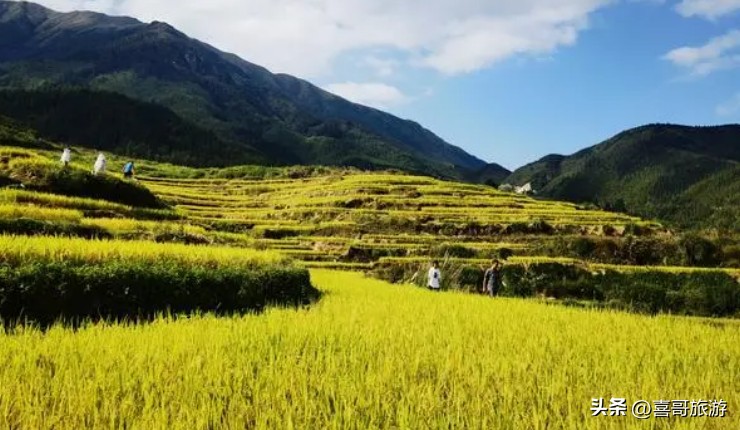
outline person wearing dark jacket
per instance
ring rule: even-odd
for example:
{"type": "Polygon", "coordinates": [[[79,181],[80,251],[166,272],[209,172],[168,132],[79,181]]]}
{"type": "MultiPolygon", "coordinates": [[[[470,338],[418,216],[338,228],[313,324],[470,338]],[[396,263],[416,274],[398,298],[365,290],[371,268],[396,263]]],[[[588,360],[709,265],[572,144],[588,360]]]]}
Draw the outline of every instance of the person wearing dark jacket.
{"type": "Polygon", "coordinates": [[[492,297],[498,296],[499,288],[501,281],[501,263],[497,260],[493,260],[490,268],[485,271],[483,285],[483,292],[492,297]]]}

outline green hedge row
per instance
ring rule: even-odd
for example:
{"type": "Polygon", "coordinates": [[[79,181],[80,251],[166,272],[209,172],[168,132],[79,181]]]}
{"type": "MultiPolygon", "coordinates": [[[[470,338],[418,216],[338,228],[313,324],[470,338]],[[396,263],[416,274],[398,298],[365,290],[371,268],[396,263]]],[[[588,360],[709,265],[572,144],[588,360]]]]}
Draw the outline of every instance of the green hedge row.
{"type": "Polygon", "coordinates": [[[198,311],[225,313],[260,310],[269,304],[292,305],[306,304],[318,297],[318,291],[311,285],[309,271],[298,267],[271,265],[244,267],[198,267],[175,261],[113,261],[103,264],[82,265],[65,262],[44,261],[15,267],[7,265],[0,266],[0,315],[6,324],[27,321],[47,325],[60,320],[71,322],[93,319],[148,318],[167,311],[174,314],[198,311]]]}
{"type": "MultiPolygon", "coordinates": [[[[725,317],[740,317],[740,282],[722,270],[685,273],[673,273],[658,271],[639,272],[591,271],[584,266],[570,265],[555,263],[539,263],[526,265],[507,265],[502,269],[503,281],[500,291],[500,295],[518,297],[548,297],[563,300],[587,300],[609,307],[654,314],[664,312],[687,315],[725,317]]],[[[483,268],[459,263],[448,263],[442,266],[443,278],[443,288],[479,291],[483,282],[483,268]]],[[[381,263],[374,270],[374,276],[395,283],[414,281],[417,285],[423,286],[427,266],[416,263],[381,263]]]]}
{"type": "Polygon", "coordinates": [[[684,234],[684,235],[665,237],[646,237],[628,236],[623,238],[615,237],[559,237],[538,244],[537,251],[541,254],[560,257],[568,257],[608,264],[633,265],[660,265],[702,267],[716,267],[720,265],[731,267],[734,258],[731,246],[725,252],[719,240],[711,240],[695,234],[684,234]]]}
{"type": "Polygon", "coordinates": [[[70,222],[61,222],[45,221],[22,218],[17,219],[5,220],[0,219],[0,234],[24,235],[79,237],[89,239],[109,239],[114,236],[105,229],[101,227],[84,225],[70,222]]]}

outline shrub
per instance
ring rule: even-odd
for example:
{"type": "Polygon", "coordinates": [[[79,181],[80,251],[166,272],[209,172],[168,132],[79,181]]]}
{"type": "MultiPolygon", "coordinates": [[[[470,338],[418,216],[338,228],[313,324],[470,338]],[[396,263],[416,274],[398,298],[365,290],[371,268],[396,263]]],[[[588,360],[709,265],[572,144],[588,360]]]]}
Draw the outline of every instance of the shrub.
{"type": "Polygon", "coordinates": [[[497,252],[497,257],[501,260],[505,261],[512,257],[514,255],[514,251],[508,248],[500,248],[497,252]]]}
{"type": "Polygon", "coordinates": [[[538,276],[529,271],[524,266],[506,266],[502,272],[503,278],[502,286],[500,290],[500,294],[505,296],[522,297],[532,297],[536,295],[537,289],[537,285],[540,280],[538,276]]]}
{"type": "Polygon", "coordinates": [[[684,306],[673,308],[678,311],[684,309],[690,309],[692,314],[707,316],[717,316],[732,315],[740,311],[740,289],[737,282],[728,275],[721,273],[707,273],[697,276],[692,276],[681,286],[680,295],[684,306]]]}
{"type": "MultiPolygon", "coordinates": [[[[573,238],[560,236],[551,241],[543,242],[540,249],[548,256],[565,256],[599,263],[629,265],[652,265],[693,266],[686,257],[686,253],[680,244],[680,239],[669,237],[644,237],[628,236],[624,238],[608,237],[581,237],[573,238]]],[[[714,259],[704,260],[704,266],[712,266],[711,261],[718,262],[722,258],[722,252],[718,250],[714,255],[714,259]]],[[[716,248],[718,245],[709,245],[716,248]]]]}
{"type": "Polygon", "coordinates": [[[374,277],[396,284],[412,279],[418,279],[421,269],[418,267],[411,267],[411,265],[389,264],[378,264],[373,270],[374,277]]]}
{"type": "MultiPolygon", "coordinates": [[[[578,265],[554,263],[527,264],[505,264],[502,273],[504,279],[499,293],[504,296],[523,297],[545,296],[563,300],[578,300],[595,301],[608,307],[652,314],[662,312],[704,316],[732,316],[740,313],[740,283],[731,276],[721,271],[678,273],[655,271],[645,271],[621,273],[612,271],[594,273],[578,265]]],[[[483,269],[469,264],[446,262],[442,270],[446,288],[465,290],[477,290],[482,282],[483,269]]],[[[386,262],[378,264],[374,270],[376,276],[391,282],[400,282],[412,278],[415,272],[418,280],[425,271],[421,264],[386,262]]]]}
{"type": "Polygon", "coordinates": [[[228,233],[247,233],[251,231],[255,228],[255,224],[250,222],[230,221],[226,221],[210,220],[207,222],[198,223],[208,230],[223,232],[228,233]]]}
{"type": "Polygon", "coordinates": [[[106,264],[80,265],[60,261],[56,262],[41,262],[15,267],[0,267],[0,314],[7,322],[21,318],[47,325],[59,319],[74,320],[100,317],[113,318],[128,318],[149,317],[161,312],[180,313],[198,311],[230,312],[262,309],[269,303],[298,304],[306,302],[315,292],[311,286],[308,271],[292,267],[253,267],[246,271],[244,267],[226,266],[217,269],[179,264],[175,262],[115,261],[106,264]]]}
{"type": "Polygon", "coordinates": [[[485,273],[478,268],[469,266],[464,266],[459,269],[458,278],[458,283],[465,289],[474,291],[480,289],[483,283],[484,274],[485,273]]]}
{"type": "Polygon", "coordinates": [[[356,246],[350,246],[347,251],[342,257],[342,260],[348,262],[358,262],[367,263],[372,262],[384,257],[399,257],[404,256],[408,253],[406,250],[395,248],[397,249],[380,248],[356,246]]]}
{"type": "Polygon", "coordinates": [[[557,230],[551,225],[543,220],[536,220],[530,223],[520,222],[512,223],[505,227],[502,233],[508,235],[525,234],[540,234],[547,235],[552,234],[557,230]]]}
{"type": "Polygon", "coordinates": [[[280,228],[260,228],[259,230],[255,230],[256,236],[257,237],[265,239],[272,239],[276,240],[300,236],[304,231],[300,229],[280,228]]]}
{"type": "Polygon", "coordinates": [[[605,296],[607,300],[616,300],[624,304],[628,304],[633,311],[648,313],[656,313],[662,310],[669,310],[667,298],[668,288],[653,281],[649,275],[641,274],[640,278],[618,276],[614,283],[606,284],[602,283],[602,287],[605,291],[605,296]]]}
{"type": "Polygon", "coordinates": [[[711,241],[697,235],[685,235],[680,241],[680,247],[684,257],[684,263],[689,266],[710,267],[715,266],[720,264],[722,260],[721,249],[711,241]]]}
{"type": "Polygon", "coordinates": [[[518,222],[507,225],[503,230],[503,234],[507,235],[522,234],[527,234],[530,232],[529,225],[526,223],[521,222],[518,222]]]}
{"type": "Polygon", "coordinates": [[[158,243],[180,243],[190,245],[207,245],[211,244],[211,240],[202,235],[187,232],[180,230],[174,230],[170,231],[165,231],[157,232],[154,237],[154,241],[158,243]]]}
{"type": "Polygon", "coordinates": [[[595,241],[589,238],[584,237],[580,237],[571,242],[571,248],[574,254],[577,258],[586,259],[591,258],[593,254],[597,247],[595,241]]]}
{"type": "Polygon", "coordinates": [[[676,249],[671,247],[665,241],[649,238],[637,238],[630,236],[626,240],[622,248],[622,259],[618,263],[633,265],[654,265],[663,263],[670,258],[676,255],[676,249]]]}
{"type": "Polygon", "coordinates": [[[458,244],[442,244],[434,247],[430,250],[430,255],[433,257],[462,258],[474,258],[478,256],[478,251],[458,244]]]}
{"type": "Polygon", "coordinates": [[[611,225],[603,225],[602,228],[602,235],[610,237],[617,236],[617,231],[615,227],[611,225]]]}
{"type": "Polygon", "coordinates": [[[734,278],[723,272],[710,272],[678,273],[657,272],[639,273],[622,273],[610,272],[594,278],[595,284],[603,293],[607,301],[617,301],[638,311],[653,313],[664,312],[704,316],[731,316],[740,311],[740,285],[734,278]]]}
{"type": "Polygon", "coordinates": [[[552,234],[555,232],[555,228],[545,221],[543,220],[536,220],[529,224],[529,233],[536,234],[552,234]]]}

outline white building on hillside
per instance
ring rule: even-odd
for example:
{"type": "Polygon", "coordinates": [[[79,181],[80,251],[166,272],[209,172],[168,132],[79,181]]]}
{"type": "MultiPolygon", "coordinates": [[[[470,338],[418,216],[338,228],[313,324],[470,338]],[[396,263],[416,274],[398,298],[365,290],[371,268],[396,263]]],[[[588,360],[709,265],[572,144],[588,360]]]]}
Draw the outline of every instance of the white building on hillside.
{"type": "Polygon", "coordinates": [[[534,190],[531,183],[527,183],[527,184],[513,188],[515,193],[525,195],[528,194],[533,194],[534,190]]]}

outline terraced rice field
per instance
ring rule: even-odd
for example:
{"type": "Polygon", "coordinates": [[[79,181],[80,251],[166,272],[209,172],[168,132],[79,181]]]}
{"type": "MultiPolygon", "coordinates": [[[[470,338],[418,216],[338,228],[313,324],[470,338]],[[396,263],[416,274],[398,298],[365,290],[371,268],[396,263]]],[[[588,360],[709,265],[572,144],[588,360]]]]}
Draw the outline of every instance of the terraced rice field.
{"type": "MultiPolygon", "coordinates": [[[[0,189],[0,220],[27,219],[53,224],[77,226],[86,234],[103,234],[116,239],[177,240],[193,243],[273,250],[303,262],[307,267],[364,270],[372,268],[375,263],[428,261],[436,248],[445,245],[461,245],[476,254],[466,258],[470,264],[481,264],[503,250],[512,252],[516,258],[510,261],[521,264],[547,262],[578,263],[542,253],[542,244],[559,237],[602,237],[607,234],[619,236],[629,229],[641,229],[661,235],[664,230],[660,224],[621,214],[585,208],[569,203],[536,200],[530,197],[501,192],[490,187],[442,181],[432,178],[392,173],[375,173],[330,169],[318,175],[292,179],[231,179],[166,177],[175,167],[146,162],[142,170],[165,175],[140,177],[140,182],[171,206],[171,210],[136,208],[107,201],[20,190],[0,189]]],[[[11,156],[51,157],[51,154],[31,154],[21,149],[4,151],[11,156]]],[[[456,256],[437,252],[436,257],[454,261],[456,256]]],[[[639,269],[610,265],[609,269],[630,271],[639,269]]]]}
{"type": "Polygon", "coordinates": [[[353,273],[314,270],[312,279],[326,295],[319,304],[307,309],[270,309],[263,314],[226,318],[205,315],[175,320],[166,317],[151,324],[97,324],[75,331],[59,326],[44,334],[31,328],[11,335],[0,334],[0,428],[52,428],[60,430],[87,428],[187,429],[229,428],[282,429],[312,428],[444,429],[455,428],[525,430],[590,429],[738,429],[740,405],[740,326],[735,322],[586,311],[512,299],[491,299],[455,293],[432,294],[423,290],[393,286],[353,273]],[[591,398],[623,397],[631,403],[641,399],[723,399],[730,413],[724,418],[653,418],[643,422],[631,416],[591,416],[591,398]]]}
{"type": "MultiPolygon", "coordinates": [[[[0,309],[18,317],[33,316],[44,326],[10,324],[0,332],[0,429],[138,428],[143,429],[281,428],[290,429],[336,428],[657,429],[740,429],[740,327],[737,320],[638,315],[604,309],[553,306],[549,295],[538,299],[489,298],[460,292],[430,293],[423,289],[387,284],[359,272],[416,265],[424,270],[431,258],[442,257],[446,264],[472,267],[473,279],[492,256],[511,252],[508,269],[552,264],[556,278],[567,269],[585,270],[586,276],[560,286],[564,291],[582,293],[592,280],[590,272],[648,273],[650,283],[666,273],[690,273],[683,286],[626,284],[634,294],[643,304],[662,295],[710,315],[738,290],[735,280],[720,272],[721,290],[696,282],[713,279],[705,268],[595,264],[543,253],[543,244],[559,238],[630,237],[635,233],[669,235],[660,224],[623,215],[505,193],[486,187],[398,174],[321,169],[319,174],[289,179],[183,179],[181,173],[197,175],[206,173],[152,163],[141,170],[155,173],[139,180],[170,206],[159,209],[138,208],[112,202],[19,189],[0,189],[0,227],[15,234],[0,236],[0,309]],[[624,397],[627,401],[677,399],[725,401],[728,411],[724,418],[671,418],[592,417],[592,398],[624,397]],[[55,317],[77,314],[76,325],[55,317]],[[324,293],[317,302],[315,286],[324,293]]],[[[524,283],[535,278],[513,270],[524,283]]]]}
{"type": "MultiPolygon", "coordinates": [[[[544,251],[544,245],[558,240],[571,241],[581,237],[622,237],[630,235],[665,235],[666,231],[659,223],[563,202],[544,201],[525,196],[501,192],[491,187],[438,180],[433,178],[384,172],[372,173],[349,170],[318,168],[306,175],[261,179],[225,179],[207,176],[228,171],[190,169],[140,160],[138,165],[145,174],[138,181],[169,205],[169,209],[138,208],[108,201],[16,189],[0,189],[0,222],[4,231],[12,233],[37,232],[88,237],[104,237],[112,239],[169,241],[276,251],[298,260],[308,267],[368,270],[378,263],[415,262],[437,258],[453,261],[461,257],[476,266],[503,252],[512,253],[517,264],[549,262],[575,264],[580,262],[562,259],[558,251],[544,251]],[[465,256],[448,253],[444,247],[464,247],[465,256]],[[18,224],[15,220],[32,220],[34,225],[18,224]],[[186,176],[206,176],[191,180],[186,176]]],[[[0,152],[9,166],[23,162],[48,163],[56,159],[56,153],[4,147],[0,152]]],[[[95,155],[81,149],[77,160],[90,161],[95,155]]],[[[608,269],[632,271],[641,269],[611,264],[608,269]]],[[[270,174],[291,174],[277,169],[270,174]]],[[[594,271],[606,268],[594,265],[594,271]]],[[[659,270],[677,271],[670,267],[659,270]]]]}
{"type": "Polygon", "coordinates": [[[223,230],[239,230],[239,225],[260,246],[281,251],[315,266],[327,267],[332,263],[341,268],[343,263],[358,263],[342,261],[350,247],[368,250],[385,250],[393,256],[427,256],[431,247],[448,242],[455,242],[491,255],[503,248],[527,254],[528,243],[541,237],[536,233],[524,231],[528,237],[518,237],[516,243],[502,239],[501,232],[535,223],[550,226],[555,230],[575,234],[597,234],[606,227],[621,230],[632,224],[660,230],[660,225],[625,215],[595,210],[585,210],[574,204],[540,201],[524,196],[503,193],[489,187],[440,181],[430,178],[393,174],[337,173],[330,175],[293,180],[176,180],[157,178],[144,178],[143,183],[193,222],[216,225],[223,230]]]}

